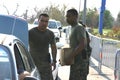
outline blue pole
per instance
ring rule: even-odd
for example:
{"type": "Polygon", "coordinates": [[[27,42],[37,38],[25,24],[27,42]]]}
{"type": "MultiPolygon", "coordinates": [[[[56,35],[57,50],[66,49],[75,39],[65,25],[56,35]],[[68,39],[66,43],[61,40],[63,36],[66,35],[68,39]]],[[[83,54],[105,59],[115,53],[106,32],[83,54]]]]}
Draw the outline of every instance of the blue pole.
{"type": "Polygon", "coordinates": [[[102,0],[100,13],[99,20],[99,34],[102,35],[103,33],[102,29],[103,27],[103,20],[104,12],[105,8],[106,0],[102,0]]]}
{"type": "MultiPolygon", "coordinates": [[[[102,29],[103,27],[103,20],[105,7],[106,0],[102,0],[101,5],[101,7],[99,19],[99,34],[102,35],[103,33],[102,29]]],[[[99,74],[101,74],[102,62],[102,56],[100,56],[99,69],[100,70],[99,74]]],[[[100,55],[102,55],[103,42],[101,37],[100,50],[100,55]]]]}

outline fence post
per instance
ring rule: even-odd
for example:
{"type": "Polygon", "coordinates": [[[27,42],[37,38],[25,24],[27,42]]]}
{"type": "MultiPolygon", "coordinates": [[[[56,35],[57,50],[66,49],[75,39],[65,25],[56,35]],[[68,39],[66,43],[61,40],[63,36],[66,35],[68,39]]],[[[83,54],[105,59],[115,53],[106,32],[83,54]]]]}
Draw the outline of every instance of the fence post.
{"type": "Polygon", "coordinates": [[[101,36],[100,43],[100,52],[99,56],[100,58],[100,62],[98,63],[99,73],[100,75],[102,71],[101,72],[102,66],[102,54],[103,42],[102,38],[101,36]]]}
{"type": "Polygon", "coordinates": [[[115,59],[115,63],[114,76],[114,80],[120,80],[120,50],[119,48],[116,52],[115,59]]]}

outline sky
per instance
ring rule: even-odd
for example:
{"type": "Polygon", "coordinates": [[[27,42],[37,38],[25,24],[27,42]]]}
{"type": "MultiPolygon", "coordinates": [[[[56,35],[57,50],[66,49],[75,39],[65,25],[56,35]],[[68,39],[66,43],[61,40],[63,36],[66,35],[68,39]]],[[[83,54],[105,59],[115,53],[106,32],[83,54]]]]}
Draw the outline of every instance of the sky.
{"type": "MultiPolygon", "coordinates": [[[[42,9],[47,7],[51,5],[58,5],[62,7],[64,3],[66,5],[68,9],[71,8],[76,8],[79,12],[79,10],[83,10],[84,4],[84,0],[0,0],[0,14],[7,14],[5,7],[2,6],[5,5],[9,10],[11,15],[15,10],[18,2],[19,6],[17,13],[18,14],[20,15],[21,14],[27,9],[29,10],[29,14],[34,14],[33,9],[35,6],[41,9],[42,7],[42,9]]],[[[112,16],[115,18],[116,18],[120,10],[120,7],[118,7],[120,2],[120,0],[106,0],[106,9],[110,11],[112,16]]],[[[86,6],[88,6],[86,7],[92,9],[96,7],[98,10],[99,11],[100,11],[101,3],[102,0],[86,0],[87,2],[86,6]]]]}

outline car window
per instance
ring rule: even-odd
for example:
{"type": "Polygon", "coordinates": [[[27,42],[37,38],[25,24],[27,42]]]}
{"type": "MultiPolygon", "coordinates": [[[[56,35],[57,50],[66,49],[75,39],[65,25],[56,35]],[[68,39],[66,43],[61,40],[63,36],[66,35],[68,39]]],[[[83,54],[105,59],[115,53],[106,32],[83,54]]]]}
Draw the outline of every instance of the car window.
{"type": "Polygon", "coordinates": [[[38,25],[38,21],[35,21],[34,24],[37,25],[38,25]]]}
{"type": "MultiPolygon", "coordinates": [[[[23,68],[24,70],[31,72],[35,68],[35,65],[33,63],[32,59],[31,58],[30,54],[28,52],[27,49],[20,43],[18,42],[15,44],[14,48],[17,48],[16,54],[17,56],[16,57],[18,57],[20,61],[17,62],[17,64],[20,66],[20,68],[23,68]],[[19,64],[18,63],[19,62],[19,64]],[[19,54],[19,55],[18,55],[19,54]],[[18,56],[19,56],[19,57],[18,56]],[[20,62],[21,61],[21,62],[20,62]]],[[[16,60],[17,60],[17,59],[16,60]]]]}
{"type": "Polygon", "coordinates": [[[14,50],[15,54],[16,62],[18,73],[19,75],[23,70],[24,72],[25,68],[22,58],[20,54],[20,52],[16,44],[14,46],[14,50]]]}
{"type": "MultiPolygon", "coordinates": [[[[5,47],[0,45],[0,80],[12,80],[12,74],[13,76],[12,72],[11,68],[12,70],[11,66],[11,62],[9,56],[10,58],[9,54],[9,50],[5,47]]],[[[14,72],[13,71],[13,73],[14,73],[14,72]]]]}
{"type": "Polygon", "coordinates": [[[58,21],[57,20],[57,24],[60,28],[61,27],[61,23],[58,21]]]}
{"type": "Polygon", "coordinates": [[[57,27],[57,26],[56,22],[52,21],[49,21],[48,26],[48,28],[56,29],[57,27]]]}

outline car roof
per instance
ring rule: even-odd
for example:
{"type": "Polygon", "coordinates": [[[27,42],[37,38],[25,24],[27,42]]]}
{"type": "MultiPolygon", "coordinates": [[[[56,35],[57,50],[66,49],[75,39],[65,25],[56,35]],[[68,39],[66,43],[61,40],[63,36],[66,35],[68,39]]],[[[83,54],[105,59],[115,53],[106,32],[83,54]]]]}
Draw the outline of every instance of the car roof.
{"type": "Polygon", "coordinates": [[[54,19],[49,19],[49,21],[57,21],[54,19]]]}
{"type": "Polygon", "coordinates": [[[13,35],[17,37],[24,43],[27,48],[28,48],[28,25],[27,21],[26,21],[23,19],[19,18],[15,16],[7,15],[0,15],[0,33],[13,35]]]}

